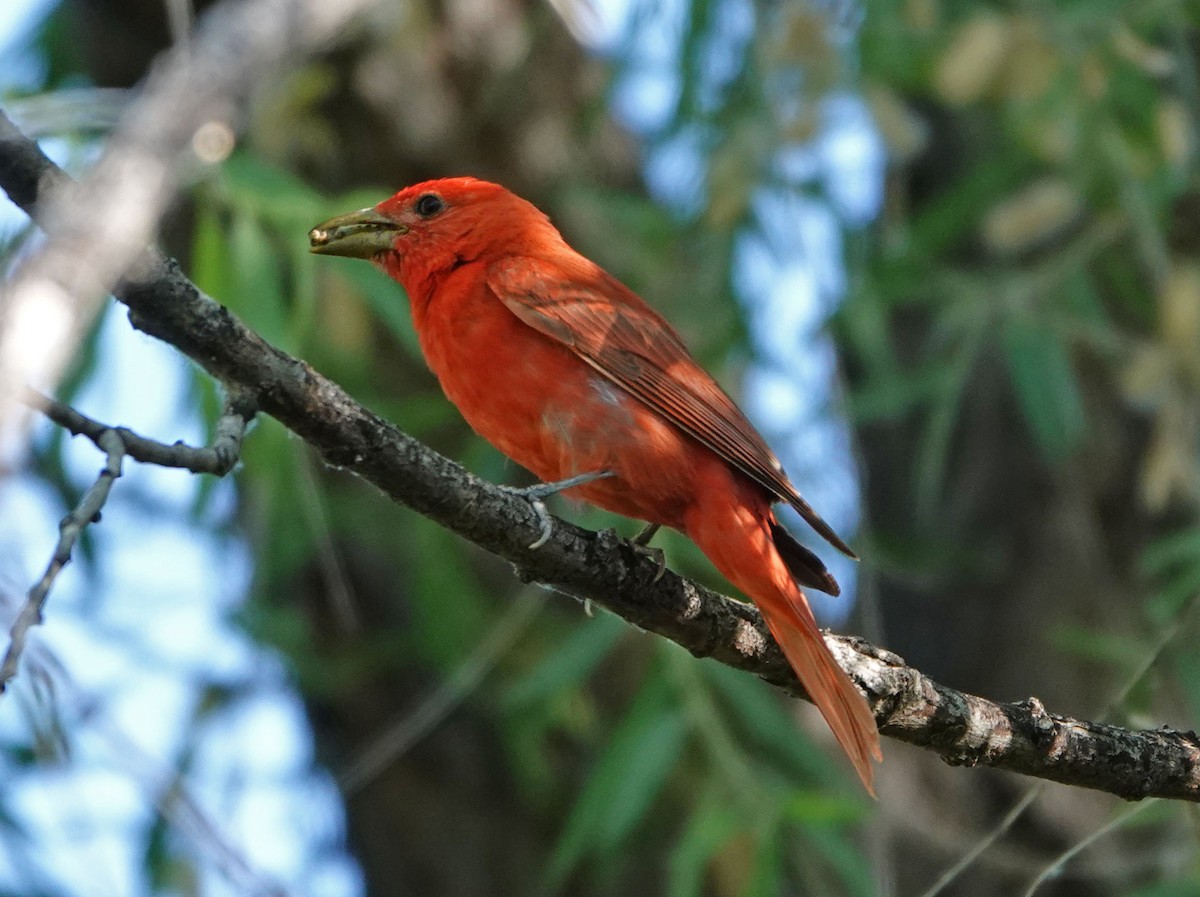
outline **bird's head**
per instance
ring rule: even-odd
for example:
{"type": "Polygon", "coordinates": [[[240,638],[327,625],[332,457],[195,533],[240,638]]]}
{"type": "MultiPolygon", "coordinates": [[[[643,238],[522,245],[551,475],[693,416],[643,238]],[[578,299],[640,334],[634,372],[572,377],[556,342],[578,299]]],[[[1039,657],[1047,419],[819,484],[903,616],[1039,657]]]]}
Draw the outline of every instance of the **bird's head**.
{"type": "Polygon", "coordinates": [[[525,253],[549,240],[562,241],[549,219],[534,206],[499,185],[469,177],[430,180],[405,188],[374,207],[332,218],[308,232],[312,253],[369,259],[408,287],[416,277],[427,278],[444,274],[472,261],[525,253]]]}

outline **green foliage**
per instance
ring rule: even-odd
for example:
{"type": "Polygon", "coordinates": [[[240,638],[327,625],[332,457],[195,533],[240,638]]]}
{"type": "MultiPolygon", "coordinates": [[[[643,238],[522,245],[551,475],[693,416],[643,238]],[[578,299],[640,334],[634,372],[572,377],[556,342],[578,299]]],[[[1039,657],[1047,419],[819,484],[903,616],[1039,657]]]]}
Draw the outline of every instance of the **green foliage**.
{"type": "Polygon", "coordinates": [[[564,824],[562,834],[546,872],[546,888],[556,891],[584,855],[592,855],[598,860],[617,861],[619,848],[643,818],[678,761],[685,734],[684,718],[661,676],[649,676],[593,766],[588,779],[564,824]]]}
{"type": "Polygon", "coordinates": [[[718,664],[704,664],[701,669],[702,676],[694,684],[698,687],[707,686],[713,690],[713,717],[721,719],[730,730],[725,741],[755,749],[774,769],[773,780],[780,782],[830,782],[836,780],[839,773],[826,754],[797,732],[795,717],[787,711],[789,706],[756,681],[718,664]]]}
{"type": "Polygon", "coordinates": [[[579,626],[562,641],[559,647],[546,653],[533,668],[518,678],[504,690],[504,708],[510,712],[520,712],[534,704],[549,701],[566,690],[581,687],[598,664],[607,656],[627,627],[619,618],[604,612],[598,612],[595,618],[579,626]]]}
{"type": "Polygon", "coordinates": [[[1190,880],[1170,882],[1159,882],[1127,892],[1127,897],[1192,897],[1195,892],[1195,882],[1190,880]]]}
{"type": "Polygon", "coordinates": [[[738,816],[726,801],[722,790],[709,785],[697,799],[696,806],[686,828],[682,831],[670,856],[667,890],[669,897],[682,897],[702,893],[710,868],[719,852],[733,841],[740,827],[738,816]]]}
{"type": "Polygon", "coordinates": [[[1025,418],[1038,444],[1051,462],[1067,459],[1082,437],[1085,425],[1082,399],[1066,347],[1060,337],[1038,321],[1017,319],[1008,322],[1004,338],[1004,347],[1013,387],[1025,418]]]}
{"type": "MultiPolygon", "coordinates": [[[[1116,721],[1194,728],[1200,672],[1191,650],[1200,582],[1196,522],[1200,517],[1197,354],[1200,343],[1192,217],[1198,152],[1194,52],[1185,48],[1198,23],[1195,4],[1056,3],[1031,6],[915,1],[898,4],[868,2],[860,42],[865,91],[892,159],[888,197],[855,289],[835,323],[850,379],[848,405],[881,488],[870,557],[937,608],[961,601],[987,607],[987,650],[1003,656],[1050,646],[1038,677],[1049,684],[1059,663],[1092,686],[1078,689],[1081,716],[1103,706],[1116,721]],[[1055,582],[1059,603],[1033,585],[1055,582]],[[883,465],[902,452],[906,465],[883,465]]],[[[1199,886],[1194,862],[1177,867],[1165,857],[1172,848],[1195,856],[1194,828],[1176,808],[1138,823],[1153,831],[1156,883],[1135,893],[1190,893],[1199,886]]],[[[1134,893],[1129,881],[1094,884],[1103,893],[1134,893]]]]}
{"type": "MultiPolygon", "coordinates": [[[[1127,349],[1128,337],[1105,311],[1102,298],[1115,295],[1109,281],[1126,276],[1109,251],[1120,237],[1111,225],[1121,219],[1147,262],[1159,268],[1165,260],[1158,223],[1188,181],[1180,176],[1182,156],[1163,128],[1176,111],[1176,95],[1153,79],[1153,18],[1124,6],[1120,25],[1090,8],[1085,16],[1046,8],[1035,14],[1005,14],[965,5],[952,13],[928,3],[912,3],[901,14],[908,28],[889,27],[883,8],[869,10],[862,42],[869,80],[878,79],[874,101],[885,135],[902,153],[916,137],[902,90],[964,118],[973,155],[964,164],[955,159],[933,193],[907,219],[890,223],[898,229],[842,316],[847,348],[869,374],[850,402],[866,421],[923,408],[929,422],[918,486],[920,505],[928,505],[930,490],[947,479],[947,444],[955,428],[954,399],[978,373],[975,363],[962,364],[953,342],[928,341],[915,364],[899,365],[895,359],[911,353],[886,344],[896,314],[915,308],[931,319],[930,334],[957,332],[970,317],[986,330],[981,358],[1001,357],[1008,370],[1010,387],[1032,439],[1050,464],[1069,463],[1086,432],[1086,408],[1075,370],[1088,348],[1127,349]],[[1062,240],[1083,225],[1083,237],[1074,243],[1062,240]],[[1098,223],[1089,236],[1081,218],[1098,223]]],[[[1154,291],[1142,286],[1120,291],[1145,308],[1154,291]]],[[[933,157],[943,154],[935,145],[923,147],[933,157]]]]}
{"type": "Polygon", "coordinates": [[[617,877],[625,855],[641,837],[660,842],[662,832],[650,837],[644,829],[665,803],[682,803],[684,826],[675,838],[664,887],[671,894],[701,893],[716,880],[742,894],[771,894],[795,873],[791,862],[801,856],[802,878],[821,882],[821,893],[867,894],[871,890],[851,833],[865,811],[861,800],[832,795],[823,786],[837,776],[827,760],[805,740],[781,701],[761,685],[715,664],[696,664],[673,646],[655,646],[654,660],[618,722],[612,726],[571,809],[545,873],[544,887],[552,893],[566,890],[572,873],[591,867],[617,877]],[[683,774],[687,788],[667,788],[683,774]],[[714,702],[709,684],[715,682],[722,695],[714,702]]]}
{"type": "Polygon", "coordinates": [[[1200,529],[1191,527],[1165,537],[1148,547],[1141,559],[1145,573],[1158,582],[1159,586],[1147,605],[1151,617],[1161,626],[1177,619],[1195,600],[1200,591],[1200,529]]]}

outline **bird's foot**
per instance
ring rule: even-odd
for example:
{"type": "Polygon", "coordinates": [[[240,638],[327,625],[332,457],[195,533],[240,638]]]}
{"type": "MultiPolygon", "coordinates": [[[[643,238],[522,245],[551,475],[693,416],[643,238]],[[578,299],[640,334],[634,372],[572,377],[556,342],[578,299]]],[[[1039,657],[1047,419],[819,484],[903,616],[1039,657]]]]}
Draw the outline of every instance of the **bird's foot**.
{"type": "Polygon", "coordinates": [[[664,551],[660,548],[649,546],[649,542],[657,532],[661,525],[652,522],[631,539],[630,543],[635,553],[655,561],[657,565],[657,571],[652,581],[656,583],[660,581],[665,572],[666,567],[664,551]]]}
{"type": "Polygon", "coordinates": [[[536,550],[548,542],[552,534],[552,518],[544,503],[544,499],[571,488],[615,475],[609,469],[582,474],[562,480],[525,487],[500,486],[502,490],[525,498],[530,502],[541,524],[541,533],[538,539],[529,545],[530,549],[536,550]]]}

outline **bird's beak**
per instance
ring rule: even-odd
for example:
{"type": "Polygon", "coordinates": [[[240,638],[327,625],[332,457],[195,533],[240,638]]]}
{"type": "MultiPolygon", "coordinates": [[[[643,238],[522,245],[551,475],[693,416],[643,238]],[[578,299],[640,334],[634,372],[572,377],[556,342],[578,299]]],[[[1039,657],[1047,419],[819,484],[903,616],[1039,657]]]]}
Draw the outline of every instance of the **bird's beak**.
{"type": "Polygon", "coordinates": [[[408,232],[409,228],[405,225],[394,221],[371,207],[332,218],[309,231],[311,253],[366,259],[371,259],[380,253],[393,249],[396,237],[408,232]]]}

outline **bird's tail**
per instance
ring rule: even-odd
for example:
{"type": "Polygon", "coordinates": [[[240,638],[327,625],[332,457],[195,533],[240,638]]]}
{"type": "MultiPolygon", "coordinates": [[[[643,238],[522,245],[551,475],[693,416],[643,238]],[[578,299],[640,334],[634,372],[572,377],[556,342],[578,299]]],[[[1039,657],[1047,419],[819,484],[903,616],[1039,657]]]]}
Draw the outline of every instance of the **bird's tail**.
{"type": "Polygon", "coordinates": [[[874,797],[872,760],[882,760],[877,725],[866,700],[832,656],[823,639],[807,601],[775,544],[774,531],[776,525],[768,508],[760,511],[734,506],[723,515],[713,513],[712,507],[689,521],[688,534],[724,576],[751,598],[763,615],[772,634],[812,700],[826,720],[869,793],[874,797]]]}

